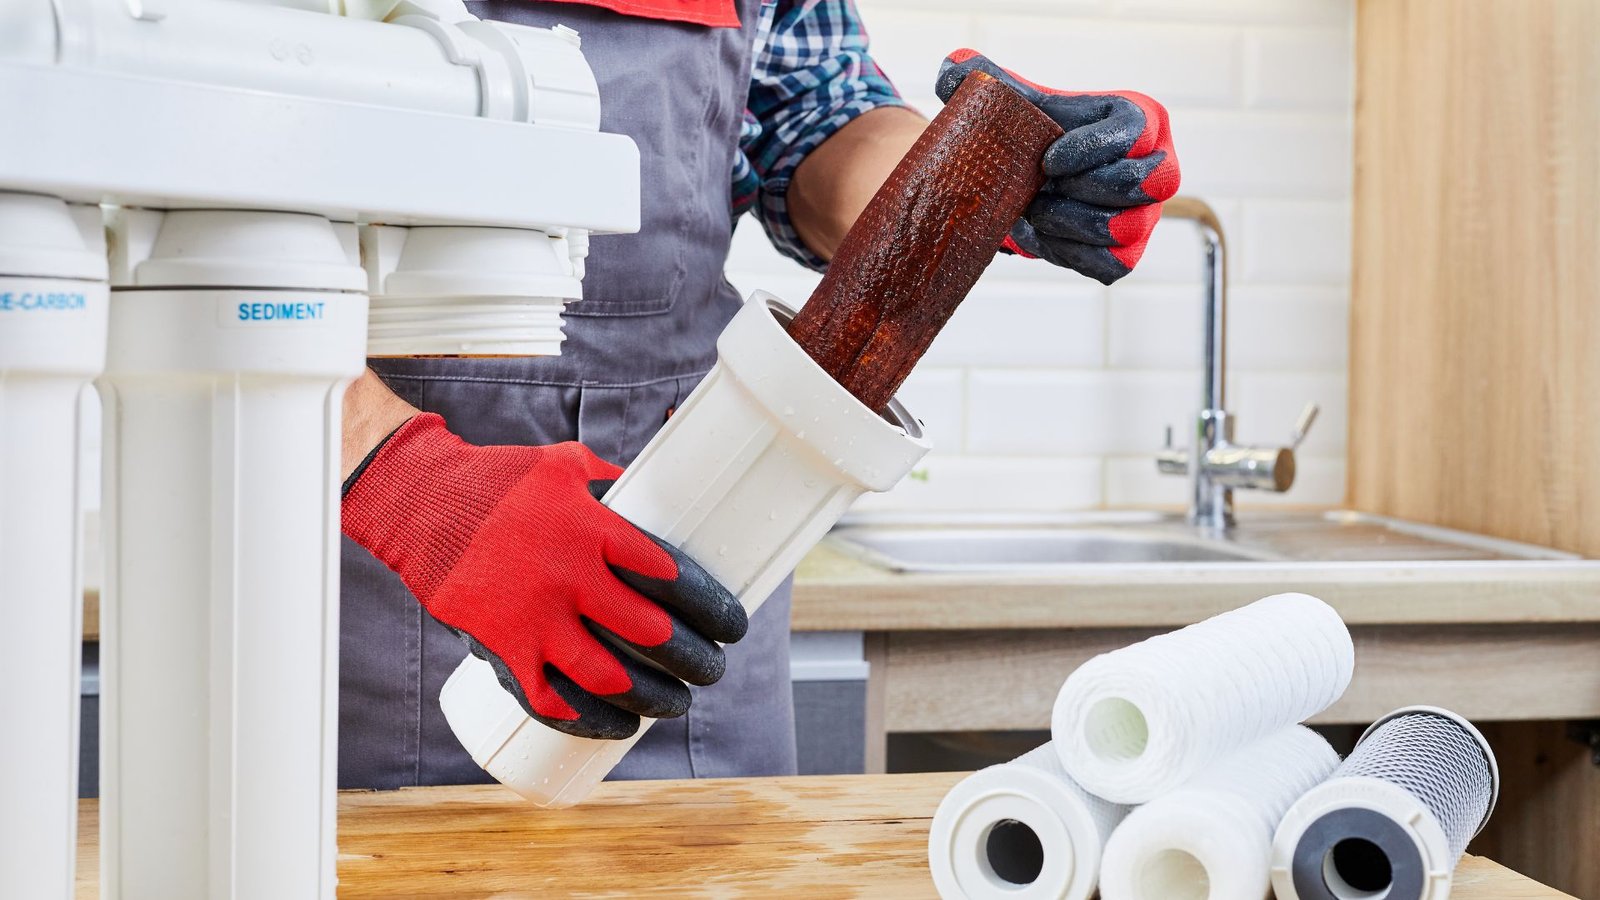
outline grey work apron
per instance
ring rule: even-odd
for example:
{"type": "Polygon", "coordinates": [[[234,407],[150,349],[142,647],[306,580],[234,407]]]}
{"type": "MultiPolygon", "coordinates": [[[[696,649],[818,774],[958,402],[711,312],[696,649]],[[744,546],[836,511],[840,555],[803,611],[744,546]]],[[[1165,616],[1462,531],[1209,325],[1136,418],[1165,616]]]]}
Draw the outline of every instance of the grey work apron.
{"type": "MultiPolygon", "coordinates": [[[[576,439],[615,464],[627,465],[715,362],[714,340],[741,302],[722,274],[731,234],[730,178],[748,86],[759,0],[740,0],[741,29],[709,28],[627,17],[583,5],[492,1],[468,3],[480,17],[543,27],[559,23],[576,28],[601,89],[604,130],[626,133],[638,142],[642,158],[643,214],[640,234],[595,237],[584,283],[584,299],[569,308],[562,356],[540,360],[380,360],[373,366],[398,394],[422,409],[439,413],[467,441],[479,444],[543,444],[576,439]]],[[[393,573],[346,539],[342,570],[339,782],[342,787],[382,788],[488,780],[458,744],[437,706],[439,688],[465,655],[462,642],[426,614],[393,573]]],[[[754,616],[748,637],[729,648],[726,675],[714,687],[697,688],[687,717],[658,722],[613,774],[623,778],[680,778],[793,773],[796,765],[788,661],[790,594],[787,584],[754,616]]]]}

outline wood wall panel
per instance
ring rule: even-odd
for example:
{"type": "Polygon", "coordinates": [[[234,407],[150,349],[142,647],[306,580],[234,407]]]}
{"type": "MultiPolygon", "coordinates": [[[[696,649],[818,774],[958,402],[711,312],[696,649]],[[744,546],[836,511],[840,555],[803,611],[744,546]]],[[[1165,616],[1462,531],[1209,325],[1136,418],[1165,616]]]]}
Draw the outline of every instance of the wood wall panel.
{"type": "MultiPolygon", "coordinates": [[[[1600,0],[1357,0],[1354,235],[1348,501],[1356,508],[1600,556],[1600,56],[1600,0]]],[[[1600,772],[1558,723],[1516,723],[1490,730],[1507,776],[1500,808],[1476,846],[1503,862],[1583,898],[1600,898],[1600,772]]]]}
{"type": "Polygon", "coordinates": [[[1600,4],[1592,0],[1362,0],[1358,3],[1349,498],[1354,507],[1600,556],[1600,93],[1600,4]]]}

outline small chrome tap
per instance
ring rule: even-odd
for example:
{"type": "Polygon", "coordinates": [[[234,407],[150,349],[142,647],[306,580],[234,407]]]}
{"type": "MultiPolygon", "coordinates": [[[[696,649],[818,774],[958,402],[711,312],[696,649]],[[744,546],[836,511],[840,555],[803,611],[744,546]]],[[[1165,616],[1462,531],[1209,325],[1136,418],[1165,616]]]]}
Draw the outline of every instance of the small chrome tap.
{"type": "Polygon", "coordinates": [[[1233,442],[1234,417],[1225,409],[1227,278],[1226,244],[1220,221],[1208,203],[1194,198],[1179,197],[1165,203],[1163,217],[1191,219],[1197,223],[1204,248],[1207,278],[1204,335],[1204,377],[1202,403],[1187,449],[1173,446],[1173,427],[1167,426],[1165,447],[1157,454],[1157,466],[1162,473],[1189,475],[1193,493],[1188,516],[1189,522],[1206,528],[1223,529],[1233,526],[1232,491],[1236,488],[1287,492],[1295,478],[1295,453],[1320,410],[1315,402],[1306,406],[1294,428],[1288,447],[1240,445],[1233,442]]]}

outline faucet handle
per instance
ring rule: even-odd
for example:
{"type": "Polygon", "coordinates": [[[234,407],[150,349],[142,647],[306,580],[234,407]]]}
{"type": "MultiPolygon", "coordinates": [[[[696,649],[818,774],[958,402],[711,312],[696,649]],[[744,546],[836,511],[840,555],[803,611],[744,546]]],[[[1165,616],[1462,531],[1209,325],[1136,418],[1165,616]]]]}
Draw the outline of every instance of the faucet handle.
{"type": "Polygon", "coordinates": [[[1320,405],[1314,401],[1307,404],[1298,417],[1291,436],[1291,449],[1297,450],[1306,437],[1312,425],[1317,418],[1320,411],[1320,405]]]}
{"type": "Polygon", "coordinates": [[[1165,439],[1163,447],[1157,454],[1157,462],[1159,471],[1166,474],[1188,474],[1188,450],[1174,448],[1173,443],[1174,428],[1169,423],[1165,429],[1165,439]]]}

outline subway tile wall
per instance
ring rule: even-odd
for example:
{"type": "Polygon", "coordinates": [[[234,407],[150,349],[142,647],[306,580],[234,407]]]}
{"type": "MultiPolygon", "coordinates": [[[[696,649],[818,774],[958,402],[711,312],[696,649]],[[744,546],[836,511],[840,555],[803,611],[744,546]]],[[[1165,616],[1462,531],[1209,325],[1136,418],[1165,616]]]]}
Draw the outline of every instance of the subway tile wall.
{"type": "MultiPolygon", "coordinates": [[[[1077,90],[1124,88],[1145,91],[1168,105],[1183,171],[1184,193],[1206,199],[1219,211],[1230,241],[1229,402],[1240,440],[1283,443],[1305,401],[1319,401],[1324,411],[1301,451],[1298,484],[1285,496],[1240,491],[1238,504],[1337,504],[1344,494],[1352,107],[1352,0],[990,0],[858,0],[878,59],[908,99],[930,115],[940,106],[930,90],[939,61],[951,49],[969,45],[1042,83],[1077,90]]],[[[890,493],[862,498],[862,510],[1042,512],[1116,506],[1179,505],[1186,501],[1185,479],[1157,474],[1153,456],[1169,423],[1181,434],[1199,406],[1202,299],[1200,243],[1190,222],[1161,223],[1137,272],[1110,288],[1035,261],[998,257],[901,393],[926,424],[936,447],[917,476],[890,493]]],[[[746,219],[737,231],[727,277],[743,291],[763,288],[797,303],[805,299],[819,278],[772,252],[758,226],[746,219]]]]}

